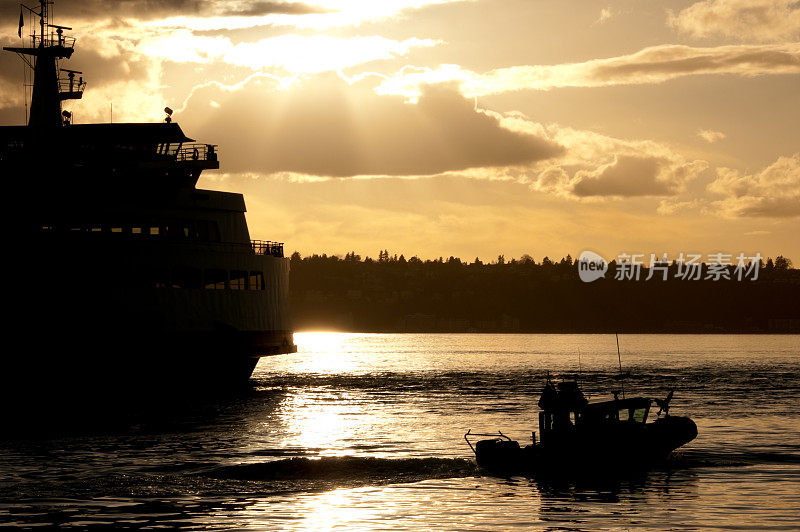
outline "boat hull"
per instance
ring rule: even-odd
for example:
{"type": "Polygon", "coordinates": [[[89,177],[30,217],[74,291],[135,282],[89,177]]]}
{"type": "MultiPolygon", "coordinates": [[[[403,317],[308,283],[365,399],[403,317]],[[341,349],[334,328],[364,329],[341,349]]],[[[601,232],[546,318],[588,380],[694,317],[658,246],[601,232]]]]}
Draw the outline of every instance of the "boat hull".
{"type": "Polygon", "coordinates": [[[585,473],[647,469],[663,461],[675,450],[697,437],[697,426],[689,417],[667,416],[646,424],[619,423],[612,429],[606,427],[601,430],[584,430],[560,439],[534,445],[521,446],[518,441],[498,439],[478,441],[475,446],[476,462],[481,467],[495,472],[510,473],[566,472],[577,474],[585,473]]]}

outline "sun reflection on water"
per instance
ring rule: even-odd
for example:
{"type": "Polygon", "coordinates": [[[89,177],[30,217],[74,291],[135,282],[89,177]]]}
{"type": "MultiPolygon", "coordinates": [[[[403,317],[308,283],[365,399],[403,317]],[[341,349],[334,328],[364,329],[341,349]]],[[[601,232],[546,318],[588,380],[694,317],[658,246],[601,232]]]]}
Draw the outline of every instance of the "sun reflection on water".
{"type": "Polygon", "coordinates": [[[315,373],[328,373],[349,372],[358,366],[356,346],[359,338],[366,336],[365,334],[333,332],[303,332],[294,334],[295,342],[298,346],[298,358],[294,369],[299,371],[315,373]]]}
{"type": "Polygon", "coordinates": [[[292,446],[307,449],[320,449],[319,456],[331,456],[345,454],[347,444],[359,430],[359,424],[363,423],[364,411],[349,394],[324,393],[303,393],[290,395],[281,404],[281,420],[287,430],[292,446]]]}

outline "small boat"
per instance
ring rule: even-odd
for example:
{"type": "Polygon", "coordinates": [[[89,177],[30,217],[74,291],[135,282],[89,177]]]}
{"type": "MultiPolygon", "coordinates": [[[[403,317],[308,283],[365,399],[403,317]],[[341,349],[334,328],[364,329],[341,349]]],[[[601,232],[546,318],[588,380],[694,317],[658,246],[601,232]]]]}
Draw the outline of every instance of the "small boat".
{"type": "Polygon", "coordinates": [[[620,399],[617,392],[612,400],[589,403],[575,380],[568,380],[554,384],[549,377],[539,400],[539,442],[534,431],[531,444],[524,446],[502,433],[492,434],[480,434],[469,431],[463,436],[475,454],[478,466],[492,471],[523,473],[554,472],[585,472],[615,470],[642,470],[666,459],[672,451],[693,440],[697,435],[697,426],[689,417],[670,416],[669,412],[672,390],[664,400],[638,397],[620,399]],[[653,402],[659,408],[653,421],[647,422],[653,402]],[[469,437],[488,437],[473,444],[469,437]]]}

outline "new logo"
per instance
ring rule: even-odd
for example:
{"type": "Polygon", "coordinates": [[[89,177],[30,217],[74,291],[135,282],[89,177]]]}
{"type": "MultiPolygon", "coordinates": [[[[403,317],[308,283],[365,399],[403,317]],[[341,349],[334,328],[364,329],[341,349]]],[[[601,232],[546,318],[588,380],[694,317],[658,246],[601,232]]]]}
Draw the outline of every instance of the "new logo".
{"type": "Polygon", "coordinates": [[[598,254],[594,252],[586,250],[581,253],[577,262],[580,279],[584,282],[591,282],[604,277],[608,269],[608,263],[598,254]]]}

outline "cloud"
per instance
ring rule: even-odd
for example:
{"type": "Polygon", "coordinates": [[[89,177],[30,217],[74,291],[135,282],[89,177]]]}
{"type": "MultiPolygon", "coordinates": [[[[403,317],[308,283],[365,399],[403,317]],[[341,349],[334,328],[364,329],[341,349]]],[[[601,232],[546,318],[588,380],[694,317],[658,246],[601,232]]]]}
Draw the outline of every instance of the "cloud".
{"type": "Polygon", "coordinates": [[[677,198],[667,198],[661,200],[656,210],[658,214],[665,216],[673,215],[679,212],[697,207],[703,205],[703,200],[698,198],[691,200],[681,200],[677,198]]]}
{"type": "Polygon", "coordinates": [[[427,86],[417,103],[404,103],[398,98],[372,94],[370,85],[348,85],[334,75],[313,76],[300,87],[294,86],[275,92],[276,81],[257,75],[237,89],[216,85],[199,88],[181,113],[181,123],[194,137],[222,142],[224,170],[237,173],[272,174],[303,183],[329,177],[456,175],[473,179],[521,183],[538,192],[569,200],[594,201],[613,198],[675,196],[685,191],[687,183],[696,178],[708,167],[707,161],[686,159],[665,145],[651,141],[617,139],[589,131],[536,123],[518,112],[504,114],[477,108],[451,85],[427,86]],[[204,114],[204,123],[196,122],[204,114]]]}
{"type": "Polygon", "coordinates": [[[696,37],[722,36],[762,42],[800,39],[800,4],[795,0],[705,0],[694,4],[676,13],[670,12],[668,22],[672,27],[696,37]]]}
{"type": "Polygon", "coordinates": [[[726,138],[725,134],[721,132],[712,130],[704,130],[702,129],[697,131],[697,135],[704,140],[709,143],[713,143],[726,138]]]}
{"type": "MultiPolygon", "coordinates": [[[[151,20],[164,17],[181,16],[215,17],[220,16],[245,17],[254,17],[277,14],[290,15],[303,15],[327,13],[332,10],[316,5],[302,2],[282,1],[209,0],[114,0],[113,4],[107,0],[58,0],[56,13],[59,18],[78,20],[93,20],[119,18],[129,18],[139,20],[151,20]]],[[[17,20],[18,14],[14,9],[0,9],[0,21],[17,20]]]]}
{"type": "Polygon", "coordinates": [[[544,162],[535,163],[526,168],[494,170],[495,174],[528,182],[531,189],[572,200],[595,201],[612,198],[666,196],[674,196],[684,192],[688,183],[696,178],[709,167],[708,162],[701,160],[688,160],[668,146],[654,141],[620,139],[585,130],[580,130],[553,124],[543,126],[515,113],[502,116],[501,124],[510,130],[542,135],[565,147],[561,155],[544,162]]]}
{"type": "MultiPolygon", "coordinates": [[[[347,0],[274,1],[264,0],[113,0],[59,0],[56,7],[57,23],[73,24],[69,21],[113,22],[122,25],[134,23],[129,29],[134,30],[142,27],[202,30],[230,30],[270,26],[316,28],[346,27],[395,16],[402,12],[432,5],[460,2],[466,0],[385,0],[370,2],[347,0]]],[[[15,8],[0,8],[0,25],[16,25],[19,11],[15,8]]]]}
{"type": "Polygon", "coordinates": [[[612,18],[613,14],[611,8],[602,8],[599,16],[595,23],[599,25],[603,24],[612,18]]]}
{"type": "Polygon", "coordinates": [[[547,90],[564,87],[596,87],[660,83],[685,76],[707,74],[732,74],[750,77],[773,74],[800,74],[800,42],[777,45],[737,45],[702,48],[679,45],[662,45],[646,48],[633,54],[603,59],[596,59],[583,62],[552,65],[524,65],[493,70],[482,74],[463,69],[457,65],[442,65],[435,69],[408,66],[384,81],[377,89],[384,94],[399,94],[411,99],[417,95],[421,84],[449,81],[458,81],[464,94],[471,97],[524,90],[547,90]]]}
{"type": "Polygon", "coordinates": [[[683,191],[686,183],[708,167],[704,161],[697,161],[681,164],[677,164],[667,159],[649,156],[634,156],[624,155],[615,157],[614,162],[602,166],[593,171],[578,171],[571,185],[572,194],[580,197],[599,196],[631,197],[640,196],[670,196],[683,191]]]}
{"type": "Polygon", "coordinates": [[[213,84],[196,89],[178,117],[190,136],[221,144],[224,171],[261,173],[292,172],[322,176],[345,177],[363,175],[429,175],[472,168],[528,164],[559,155],[563,150],[558,144],[542,136],[507,130],[497,117],[475,109],[472,101],[463,97],[454,86],[432,86],[424,88],[417,104],[404,103],[399,97],[377,95],[368,84],[349,85],[335,74],[313,76],[287,90],[282,90],[274,80],[258,75],[234,88],[213,84]]]}
{"type": "Polygon", "coordinates": [[[779,157],[776,162],[756,174],[742,175],[739,171],[728,168],[717,168],[717,179],[707,186],[708,192],[728,196],[722,200],[711,203],[714,211],[722,216],[731,218],[752,216],[753,217],[787,217],[800,216],[800,153],[787,157],[779,157]]]}
{"type": "MultiPolygon", "coordinates": [[[[103,19],[119,17],[130,17],[143,20],[176,14],[198,14],[212,6],[212,2],[201,0],[116,0],[112,3],[107,0],[58,0],[55,12],[58,19],[55,23],[60,24],[67,18],[74,20],[81,19],[103,19]]],[[[0,11],[0,21],[18,20],[18,12],[13,9],[3,8],[0,11]]]]}
{"type": "Polygon", "coordinates": [[[2,51],[2,47],[9,46],[16,46],[19,42],[6,37],[0,37],[0,109],[12,106],[22,106],[22,95],[23,97],[22,83],[23,65],[21,60],[14,54],[2,51]]]}
{"type": "Polygon", "coordinates": [[[330,10],[317,6],[299,2],[284,2],[262,1],[246,2],[239,5],[229,7],[224,13],[225,15],[240,16],[261,16],[269,14],[283,14],[298,15],[328,13],[330,10]]]}
{"type": "MultiPolygon", "coordinates": [[[[93,35],[87,35],[82,41],[82,46],[78,47],[68,64],[62,64],[62,67],[81,71],[89,84],[83,100],[65,102],[66,108],[78,110],[80,121],[84,122],[102,117],[107,120],[110,100],[121,104],[125,101],[131,101],[130,109],[140,108],[146,99],[157,102],[156,109],[163,108],[160,86],[161,63],[141,55],[124,46],[122,42],[102,40],[93,35]]],[[[11,124],[24,122],[23,79],[23,63],[15,54],[0,52],[0,109],[14,108],[15,112],[11,124]]],[[[19,43],[16,39],[0,37],[0,46],[14,46],[19,43]]]]}
{"type": "Polygon", "coordinates": [[[288,26],[302,28],[326,28],[352,26],[396,16],[402,12],[434,5],[462,2],[466,0],[385,0],[369,2],[349,0],[315,0],[309,3],[273,2],[250,2],[246,0],[218,0],[214,2],[203,3],[212,7],[203,9],[198,13],[181,13],[158,20],[152,20],[147,23],[152,27],[180,28],[202,31],[232,30],[265,26],[288,26]]]}
{"type": "Polygon", "coordinates": [[[571,190],[572,180],[567,171],[559,165],[549,165],[542,171],[538,173],[530,183],[530,188],[533,190],[568,198],[571,196],[571,190]]]}

